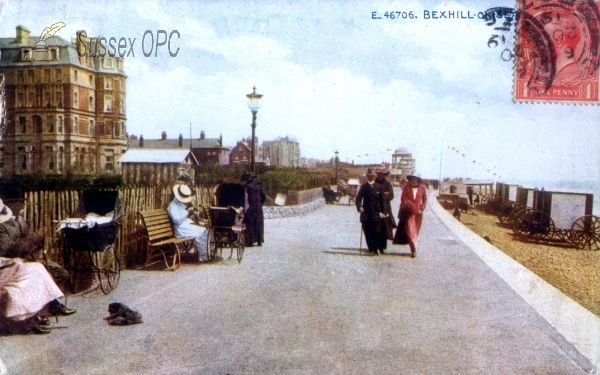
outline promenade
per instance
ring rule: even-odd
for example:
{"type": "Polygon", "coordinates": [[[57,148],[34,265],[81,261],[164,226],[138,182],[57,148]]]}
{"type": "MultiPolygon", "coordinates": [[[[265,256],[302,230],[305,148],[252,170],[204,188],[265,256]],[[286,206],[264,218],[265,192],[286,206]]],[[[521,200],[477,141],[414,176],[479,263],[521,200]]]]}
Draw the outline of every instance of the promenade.
{"type": "Polygon", "coordinates": [[[583,374],[595,372],[594,364],[588,359],[509,285],[508,277],[490,268],[472,248],[478,243],[466,241],[456,228],[450,229],[431,204],[426,211],[417,258],[410,258],[407,246],[390,246],[386,255],[369,257],[360,252],[360,226],[355,207],[340,205],[323,207],[303,216],[266,221],[266,243],[261,247],[248,248],[241,264],[234,260],[208,265],[186,263],[178,271],[123,271],[119,288],[109,295],[93,294],[69,298],[69,306],[79,310],[74,316],[63,318],[50,335],[0,336],[0,356],[11,374],[426,374],[583,374]],[[125,327],[109,327],[104,320],[108,304],[117,300],[143,313],[144,324],[125,327]]]}

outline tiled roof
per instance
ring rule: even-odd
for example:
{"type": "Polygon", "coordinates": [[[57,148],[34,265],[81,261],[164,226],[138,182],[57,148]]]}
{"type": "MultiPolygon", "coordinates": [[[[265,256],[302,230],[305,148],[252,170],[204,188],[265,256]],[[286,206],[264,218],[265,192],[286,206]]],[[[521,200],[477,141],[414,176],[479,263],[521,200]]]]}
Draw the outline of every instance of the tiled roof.
{"type": "Polygon", "coordinates": [[[142,149],[130,149],[120,157],[120,163],[183,163],[189,154],[195,160],[195,158],[189,149],[148,149],[150,150],[142,149]]]}

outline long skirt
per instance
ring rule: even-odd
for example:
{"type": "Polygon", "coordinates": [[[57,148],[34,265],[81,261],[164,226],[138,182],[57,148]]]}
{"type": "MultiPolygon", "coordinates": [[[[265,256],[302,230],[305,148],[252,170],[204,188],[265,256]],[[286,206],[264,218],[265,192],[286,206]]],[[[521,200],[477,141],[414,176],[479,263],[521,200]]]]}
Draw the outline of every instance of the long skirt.
{"type": "Polygon", "coordinates": [[[397,230],[394,237],[393,244],[411,244],[416,246],[418,237],[419,234],[423,216],[422,214],[411,214],[408,212],[402,212],[400,216],[397,230]]]}
{"type": "MultiPolygon", "coordinates": [[[[0,317],[18,321],[29,318],[36,314],[48,303],[64,295],[54,282],[49,274],[41,263],[33,262],[24,262],[19,258],[12,258],[14,263],[0,269],[0,317]]],[[[8,258],[0,258],[5,260],[8,258]]]]}

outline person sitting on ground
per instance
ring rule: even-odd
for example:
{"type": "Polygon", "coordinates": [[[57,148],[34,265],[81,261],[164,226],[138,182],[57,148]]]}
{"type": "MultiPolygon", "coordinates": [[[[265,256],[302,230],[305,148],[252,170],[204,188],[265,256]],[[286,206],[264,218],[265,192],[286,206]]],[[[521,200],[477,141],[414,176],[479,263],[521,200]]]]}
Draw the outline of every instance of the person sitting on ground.
{"type": "Polygon", "coordinates": [[[193,237],[195,245],[199,255],[199,261],[204,262],[209,261],[208,246],[207,241],[208,235],[208,231],[203,227],[194,223],[194,221],[189,217],[195,215],[194,209],[191,203],[193,199],[193,193],[190,187],[185,183],[177,180],[173,187],[174,197],[167,208],[167,212],[174,227],[174,233],[176,238],[187,237],[193,237]]]}
{"type": "Polygon", "coordinates": [[[68,309],[56,299],[65,296],[42,264],[34,261],[28,262],[37,250],[36,246],[43,244],[43,238],[30,232],[28,227],[22,217],[15,218],[10,209],[0,199],[0,324],[9,331],[19,330],[34,333],[50,333],[49,322],[42,316],[48,313],[52,315],[72,315],[76,310],[68,309]]]}

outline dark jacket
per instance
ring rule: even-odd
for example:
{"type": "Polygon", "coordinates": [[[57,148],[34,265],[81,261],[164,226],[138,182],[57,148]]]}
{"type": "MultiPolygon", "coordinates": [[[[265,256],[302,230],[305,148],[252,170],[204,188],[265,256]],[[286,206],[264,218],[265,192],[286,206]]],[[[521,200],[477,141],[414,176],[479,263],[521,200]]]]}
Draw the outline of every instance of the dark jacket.
{"type": "Polygon", "coordinates": [[[360,221],[363,222],[369,221],[374,222],[379,222],[382,220],[379,214],[386,212],[384,196],[384,192],[381,184],[374,182],[372,186],[368,182],[361,185],[361,186],[356,197],[356,208],[360,213],[361,206],[364,211],[360,216],[360,221]]]}

